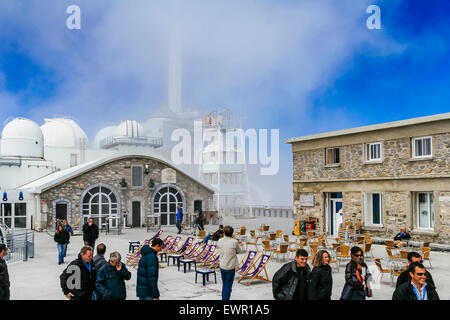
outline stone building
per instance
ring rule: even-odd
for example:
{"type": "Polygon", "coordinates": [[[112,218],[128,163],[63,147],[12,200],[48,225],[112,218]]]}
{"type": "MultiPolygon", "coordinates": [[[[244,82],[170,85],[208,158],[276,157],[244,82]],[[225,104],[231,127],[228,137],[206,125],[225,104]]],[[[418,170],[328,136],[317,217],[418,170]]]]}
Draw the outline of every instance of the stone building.
{"type": "Polygon", "coordinates": [[[38,230],[54,228],[56,219],[66,219],[74,226],[81,226],[89,217],[93,217],[98,226],[108,223],[111,228],[116,228],[119,223],[132,227],[141,227],[150,222],[157,226],[175,225],[176,219],[177,206],[181,206],[184,210],[185,215],[194,213],[194,209],[207,210],[213,198],[214,190],[161,159],[154,156],[128,154],[107,157],[51,174],[21,187],[28,194],[34,199],[34,218],[33,227],[38,230]]]}
{"type": "Polygon", "coordinates": [[[363,230],[384,238],[392,238],[399,230],[401,226],[405,226],[415,240],[439,243],[450,243],[450,113],[436,115],[301,137],[284,141],[292,145],[293,159],[293,177],[294,215],[301,220],[314,216],[317,220],[316,229],[336,234],[340,223],[347,221],[360,222],[363,230]]]}

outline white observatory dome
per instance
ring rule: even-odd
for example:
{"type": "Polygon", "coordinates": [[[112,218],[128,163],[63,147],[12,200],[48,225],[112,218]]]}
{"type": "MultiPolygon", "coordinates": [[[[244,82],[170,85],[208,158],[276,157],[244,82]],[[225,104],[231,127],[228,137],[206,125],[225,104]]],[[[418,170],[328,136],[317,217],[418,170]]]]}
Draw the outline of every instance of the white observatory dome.
{"type": "Polygon", "coordinates": [[[145,136],[145,132],[143,126],[136,121],[134,120],[126,120],[121,122],[121,123],[117,128],[115,132],[115,136],[120,137],[125,137],[132,138],[143,137],[145,136]]]}
{"type": "Polygon", "coordinates": [[[85,133],[74,120],[65,118],[56,118],[52,119],[45,119],[45,124],[41,126],[42,134],[43,132],[45,146],[51,147],[68,148],[83,148],[87,147],[88,143],[88,138],[85,133]]]}
{"type": "Polygon", "coordinates": [[[95,137],[93,143],[93,147],[99,150],[101,141],[107,138],[108,137],[112,137],[115,133],[117,129],[117,126],[109,126],[100,130],[95,137]]]}
{"type": "Polygon", "coordinates": [[[43,158],[44,156],[43,134],[39,126],[34,122],[28,119],[22,118],[17,118],[7,123],[2,132],[1,141],[1,156],[4,157],[43,158]]]}

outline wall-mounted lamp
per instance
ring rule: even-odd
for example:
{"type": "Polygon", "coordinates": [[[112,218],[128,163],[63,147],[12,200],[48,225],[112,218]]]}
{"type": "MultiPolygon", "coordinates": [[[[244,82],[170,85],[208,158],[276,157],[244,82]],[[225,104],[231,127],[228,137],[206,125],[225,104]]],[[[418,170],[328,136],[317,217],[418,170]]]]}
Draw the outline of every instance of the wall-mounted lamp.
{"type": "Polygon", "coordinates": [[[148,185],[149,190],[153,190],[155,187],[155,183],[153,179],[150,179],[150,181],[148,185]]]}
{"type": "Polygon", "coordinates": [[[120,183],[122,189],[126,189],[127,187],[127,183],[125,179],[126,178],[122,178],[121,182],[120,183]]]}
{"type": "Polygon", "coordinates": [[[146,164],[144,166],[144,172],[145,174],[149,174],[150,170],[149,171],[149,166],[150,165],[146,164]]]}
{"type": "Polygon", "coordinates": [[[24,196],[22,191],[20,191],[19,194],[19,201],[23,201],[24,200],[24,196]]]}
{"type": "Polygon", "coordinates": [[[8,201],[7,192],[4,192],[3,195],[3,201],[8,201]]]}

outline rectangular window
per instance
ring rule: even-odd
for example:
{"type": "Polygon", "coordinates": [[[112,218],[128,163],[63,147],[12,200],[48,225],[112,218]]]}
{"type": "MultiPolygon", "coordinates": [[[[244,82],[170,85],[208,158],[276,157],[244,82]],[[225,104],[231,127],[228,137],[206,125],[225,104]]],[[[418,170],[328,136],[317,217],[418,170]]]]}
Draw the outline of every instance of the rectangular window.
{"type": "Polygon", "coordinates": [[[421,158],[432,157],[432,138],[430,137],[421,137],[419,138],[413,138],[412,141],[412,154],[414,158],[421,158]]]}
{"type": "Polygon", "coordinates": [[[12,228],[12,204],[10,203],[2,203],[1,206],[0,220],[0,224],[5,224],[10,228],[12,228]]]}
{"type": "Polygon", "coordinates": [[[382,226],[382,201],[381,203],[382,198],[381,193],[365,193],[365,217],[366,225],[375,226],[382,226]]]}
{"type": "Polygon", "coordinates": [[[141,166],[132,166],[132,187],[143,187],[143,167],[141,166]]]}
{"type": "Polygon", "coordinates": [[[415,194],[415,205],[417,221],[417,227],[420,229],[434,229],[434,204],[433,193],[429,192],[419,192],[415,194]]]}
{"type": "Polygon", "coordinates": [[[326,151],[326,164],[328,165],[335,164],[339,164],[340,162],[340,149],[338,148],[327,148],[326,151]]]}
{"type": "Polygon", "coordinates": [[[366,160],[367,162],[376,161],[381,161],[382,159],[382,146],[381,142],[377,142],[375,143],[367,143],[365,152],[366,154],[366,160]]]}

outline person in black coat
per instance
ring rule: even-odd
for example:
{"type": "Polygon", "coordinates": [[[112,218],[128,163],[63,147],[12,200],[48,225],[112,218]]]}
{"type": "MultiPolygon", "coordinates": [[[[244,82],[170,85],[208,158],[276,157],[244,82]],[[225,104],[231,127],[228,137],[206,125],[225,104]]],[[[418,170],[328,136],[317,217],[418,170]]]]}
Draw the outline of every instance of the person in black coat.
{"type": "Polygon", "coordinates": [[[94,249],[95,247],[95,242],[96,240],[99,236],[99,231],[98,227],[94,222],[93,218],[89,218],[87,223],[83,225],[83,235],[84,245],[89,246],[94,249]]]}
{"type": "Polygon", "coordinates": [[[421,263],[417,262],[412,262],[409,267],[408,270],[410,274],[411,281],[403,283],[397,287],[393,294],[392,300],[439,300],[439,297],[434,286],[427,283],[426,280],[427,279],[425,267],[421,263]]]}
{"type": "Polygon", "coordinates": [[[150,247],[146,245],[142,247],[141,252],[142,257],[139,261],[137,275],[137,282],[136,293],[137,297],[141,300],[159,300],[160,294],[158,288],[159,264],[157,256],[158,253],[164,245],[164,243],[160,238],[156,238],[152,240],[152,246],[150,247]]]}
{"type": "Polygon", "coordinates": [[[113,252],[110,254],[110,258],[109,262],[100,268],[97,274],[96,284],[96,288],[98,300],[126,300],[126,289],[125,280],[131,280],[131,273],[127,269],[125,265],[121,261],[121,256],[119,252],[113,252]]]}
{"type": "Polygon", "coordinates": [[[406,228],[404,227],[403,226],[400,230],[400,231],[394,238],[394,243],[397,248],[401,248],[407,246],[407,242],[404,240],[410,240],[411,238],[410,234],[406,232],[406,228]]]}
{"type": "MultiPolygon", "coordinates": [[[[409,270],[405,270],[399,275],[397,279],[396,288],[398,288],[401,284],[405,283],[409,283],[411,280],[409,270]]],[[[407,257],[409,264],[416,262],[423,263],[423,261],[422,257],[419,253],[415,252],[409,252],[407,257]]],[[[435,287],[435,285],[431,274],[427,269],[426,272],[426,283],[431,286],[435,287]]]]}
{"type": "Polygon", "coordinates": [[[372,275],[368,272],[368,268],[366,264],[363,260],[363,253],[360,247],[353,247],[351,250],[351,261],[346,265],[345,274],[345,284],[341,296],[340,300],[365,300],[368,290],[368,282],[372,275]]]}
{"type": "Polygon", "coordinates": [[[0,244],[0,301],[9,300],[10,300],[10,283],[8,269],[5,261],[3,258],[7,253],[7,248],[5,244],[0,244]]]}
{"type": "Polygon", "coordinates": [[[60,264],[64,263],[64,257],[66,252],[67,244],[69,243],[70,235],[68,231],[63,228],[63,226],[59,225],[57,230],[56,231],[54,236],[54,240],[57,242],[58,254],[58,264],[60,264]]]}
{"type": "Polygon", "coordinates": [[[309,300],[331,300],[332,288],[333,283],[331,266],[329,266],[330,256],[328,252],[324,250],[320,250],[314,257],[312,263],[314,267],[312,271],[311,278],[311,282],[309,288],[309,292],[308,296],[309,300]]]}
{"type": "Polygon", "coordinates": [[[66,297],[71,300],[91,300],[94,292],[96,279],[96,271],[92,259],[93,255],[92,248],[88,246],[84,246],[81,250],[76,260],[72,261],[69,265],[63,272],[60,277],[60,284],[63,292],[66,297]]]}
{"type": "MultiPolygon", "coordinates": [[[[63,222],[63,226],[64,230],[68,231],[70,236],[73,236],[74,234],[72,227],[68,224],[68,221],[64,219],[63,222]]],[[[68,244],[70,243],[70,238],[69,236],[69,240],[65,249],[64,256],[65,258],[66,256],[68,244]]]]}
{"type": "Polygon", "coordinates": [[[273,296],[275,300],[308,300],[308,287],[310,286],[311,272],[310,268],[307,263],[308,253],[303,249],[299,249],[296,253],[295,260],[284,265],[276,272],[272,280],[272,286],[273,296]]]}

